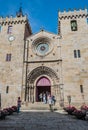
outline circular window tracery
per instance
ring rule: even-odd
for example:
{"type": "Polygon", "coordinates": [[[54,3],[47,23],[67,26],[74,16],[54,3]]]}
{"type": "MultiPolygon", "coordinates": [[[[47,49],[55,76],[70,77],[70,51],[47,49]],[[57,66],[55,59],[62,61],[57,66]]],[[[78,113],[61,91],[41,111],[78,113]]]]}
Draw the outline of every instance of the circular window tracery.
{"type": "Polygon", "coordinates": [[[44,38],[40,38],[35,40],[32,45],[33,51],[34,53],[40,56],[44,56],[48,54],[52,49],[52,43],[50,39],[45,37],[44,38]]]}
{"type": "Polygon", "coordinates": [[[39,43],[37,47],[36,47],[38,54],[43,55],[44,55],[49,51],[49,47],[48,43],[40,43],[40,45],[39,43]]]}

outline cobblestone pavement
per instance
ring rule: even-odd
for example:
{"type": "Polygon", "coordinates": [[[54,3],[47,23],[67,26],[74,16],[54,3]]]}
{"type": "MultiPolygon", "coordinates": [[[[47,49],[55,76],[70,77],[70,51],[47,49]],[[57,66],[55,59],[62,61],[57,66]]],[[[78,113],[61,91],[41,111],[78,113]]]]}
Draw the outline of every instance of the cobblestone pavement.
{"type": "Polygon", "coordinates": [[[88,130],[88,121],[80,120],[77,119],[73,116],[68,115],[60,111],[56,112],[42,111],[28,111],[30,112],[25,111],[27,112],[22,112],[18,114],[16,113],[12,114],[14,115],[7,116],[5,120],[0,120],[0,130],[88,130]]]}

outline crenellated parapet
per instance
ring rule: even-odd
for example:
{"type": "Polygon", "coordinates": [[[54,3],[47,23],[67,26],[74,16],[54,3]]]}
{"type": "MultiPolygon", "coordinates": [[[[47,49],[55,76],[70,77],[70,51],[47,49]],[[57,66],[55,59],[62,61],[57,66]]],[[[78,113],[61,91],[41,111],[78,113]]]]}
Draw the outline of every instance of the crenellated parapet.
{"type": "Polygon", "coordinates": [[[81,18],[85,18],[83,17],[87,18],[88,16],[88,14],[87,9],[81,10],[83,9],[76,10],[75,8],[72,12],[72,10],[67,11],[65,10],[62,12],[59,11],[58,15],[59,13],[59,19],[62,20],[69,19],[73,19],[76,18],[74,19],[81,18]]]}
{"type": "Polygon", "coordinates": [[[24,24],[28,23],[28,20],[26,14],[25,16],[17,17],[18,16],[14,17],[12,16],[4,18],[2,17],[0,17],[0,25],[4,26],[2,25],[8,25],[19,24],[26,23],[24,24]]]}

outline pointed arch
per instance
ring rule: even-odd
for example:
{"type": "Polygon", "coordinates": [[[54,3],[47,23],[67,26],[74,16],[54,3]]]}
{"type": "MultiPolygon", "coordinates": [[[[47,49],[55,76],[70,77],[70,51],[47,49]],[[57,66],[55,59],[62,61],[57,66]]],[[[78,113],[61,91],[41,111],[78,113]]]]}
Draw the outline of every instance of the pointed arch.
{"type": "Polygon", "coordinates": [[[27,81],[31,83],[29,84],[33,84],[34,82],[37,78],[38,77],[44,75],[46,75],[50,77],[53,81],[55,83],[59,82],[59,79],[56,72],[52,69],[48,67],[44,66],[39,66],[41,67],[38,67],[33,70],[29,73],[27,77],[27,81]]]}

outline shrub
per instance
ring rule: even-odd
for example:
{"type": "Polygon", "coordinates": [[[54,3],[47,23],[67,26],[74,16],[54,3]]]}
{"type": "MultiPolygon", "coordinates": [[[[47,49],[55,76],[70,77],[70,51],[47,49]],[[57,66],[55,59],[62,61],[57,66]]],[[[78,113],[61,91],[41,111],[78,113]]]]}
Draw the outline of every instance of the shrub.
{"type": "Polygon", "coordinates": [[[17,106],[12,106],[12,107],[14,110],[14,112],[17,112],[17,106]]]}
{"type": "Polygon", "coordinates": [[[68,111],[68,115],[69,113],[71,116],[74,111],[75,110],[77,109],[73,106],[68,106],[70,107],[65,107],[64,109],[67,113],[68,111]]]}
{"type": "Polygon", "coordinates": [[[6,115],[6,113],[2,110],[0,110],[0,119],[5,119],[6,115]]]}
{"type": "Polygon", "coordinates": [[[84,105],[82,105],[81,108],[81,110],[83,110],[87,112],[88,110],[88,106],[84,105]]]}
{"type": "Polygon", "coordinates": [[[12,107],[11,109],[10,107],[8,108],[3,109],[6,110],[8,113],[8,115],[14,114],[13,113],[12,107]]]}
{"type": "Polygon", "coordinates": [[[79,110],[75,110],[73,113],[74,116],[75,114],[76,118],[81,119],[85,119],[86,113],[85,111],[79,110]]]}

